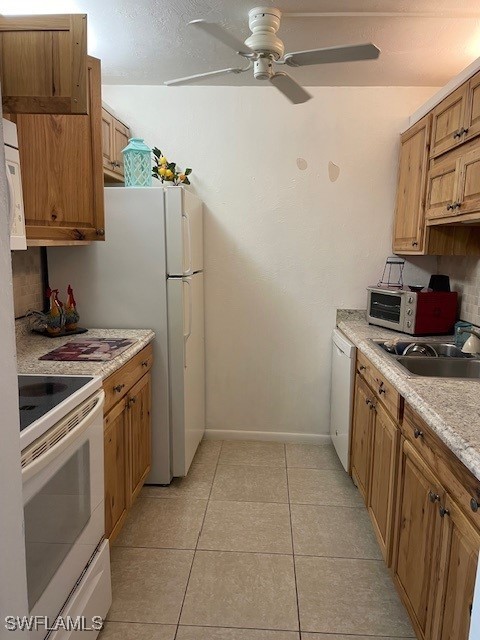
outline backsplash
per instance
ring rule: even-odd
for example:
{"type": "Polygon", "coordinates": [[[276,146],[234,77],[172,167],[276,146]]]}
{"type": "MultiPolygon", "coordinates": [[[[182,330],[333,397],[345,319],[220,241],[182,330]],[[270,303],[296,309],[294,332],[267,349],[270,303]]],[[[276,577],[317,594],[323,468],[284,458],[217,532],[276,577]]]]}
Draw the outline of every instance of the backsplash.
{"type": "Polygon", "coordinates": [[[31,247],[24,251],[12,251],[12,264],[14,307],[15,318],[23,317],[30,310],[42,310],[44,301],[43,294],[41,249],[37,247],[31,247]]]}
{"type": "Polygon", "coordinates": [[[460,318],[476,325],[480,327],[480,259],[477,257],[458,257],[444,256],[439,258],[438,263],[438,272],[448,274],[451,280],[451,288],[459,293],[461,300],[460,318]]]}

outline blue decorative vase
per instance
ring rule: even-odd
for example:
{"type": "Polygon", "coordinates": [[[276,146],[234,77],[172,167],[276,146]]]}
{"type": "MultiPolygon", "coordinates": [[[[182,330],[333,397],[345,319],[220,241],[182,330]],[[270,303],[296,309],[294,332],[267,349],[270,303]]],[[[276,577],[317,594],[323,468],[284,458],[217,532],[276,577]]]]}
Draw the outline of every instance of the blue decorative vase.
{"type": "Polygon", "coordinates": [[[127,146],[122,151],[124,162],[124,169],[125,187],[151,187],[152,169],[151,149],[145,143],[143,139],[139,138],[130,138],[127,146]]]}

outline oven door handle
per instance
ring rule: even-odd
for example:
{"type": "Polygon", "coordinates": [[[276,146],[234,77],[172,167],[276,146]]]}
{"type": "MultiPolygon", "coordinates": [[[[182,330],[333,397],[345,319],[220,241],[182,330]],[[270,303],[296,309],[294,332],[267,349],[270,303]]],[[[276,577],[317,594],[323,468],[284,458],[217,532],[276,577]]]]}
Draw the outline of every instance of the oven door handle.
{"type": "MultiPolygon", "coordinates": [[[[62,437],[52,446],[36,457],[31,462],[27,462],[22,469],[22,481],[25,482],[48,466],[51,462],[70,446],[72,442],[88,429],[92,422],[103,410],[104,391],[102,389],[93,397],[98,399],[97,403],[89,413],[70,431],[62,437]]],[[[33,450],[41,444],[41,440],[45,439],[47,443],[49,438],[44,436],[30,446],[22,455],[22,460],[27,455],[29,450],[33,450]]],[[[89,398],[84,404],[90,403],[93,398],[89,398]]],[[[66,420],[64,418],[57,427],[57,428],[66,420]]],[[[76,410],[80,410],[81,405],[76,410]]]]}

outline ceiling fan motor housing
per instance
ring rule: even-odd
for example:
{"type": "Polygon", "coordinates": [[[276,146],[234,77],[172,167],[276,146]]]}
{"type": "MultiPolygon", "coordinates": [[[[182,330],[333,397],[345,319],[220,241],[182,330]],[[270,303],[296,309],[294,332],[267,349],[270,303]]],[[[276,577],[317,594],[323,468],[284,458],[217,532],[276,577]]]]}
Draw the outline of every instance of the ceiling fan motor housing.
{"type": "MultiPolygon", "coordinates": [[[[252,34],[245,42],[248,47],[257,53],[272,57],[277,61],[284,53],[284,47],[283,42],[275,35],[280,26],[281,10],[270,7],[257,7],[249,10],[249,24],[252,34]]],[[[271,77],[266,69],[262,69],[267,75],[257,77],[271,77]]],[[[259,74],[263,72],[259,68],[259,74]]]]}

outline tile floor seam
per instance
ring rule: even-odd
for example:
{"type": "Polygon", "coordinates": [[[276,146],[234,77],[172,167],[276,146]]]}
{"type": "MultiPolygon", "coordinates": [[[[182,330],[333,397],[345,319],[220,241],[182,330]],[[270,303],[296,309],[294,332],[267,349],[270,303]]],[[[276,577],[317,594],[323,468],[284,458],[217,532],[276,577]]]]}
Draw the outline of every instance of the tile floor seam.
{"type": "MultiPolygon", "coordinates": [[[[286,466],[287,486],[288,509],[289,515],[290,527],[292,550],[293,571],[294,575],[295,595],[296,599],[297,613],[298,631],[300,639],[301,637],[300,610],[298,590],[296,570],[295,559],[295,550],[293,532],[293,527],[291,510],[290,495],[288,471],[286,466]]],[[[284,443],[285,455],[285,461],[287,457],[286,445],[284,443]]]]}
{"type": "Polygon", "coordinates": [[[197,552],[198,544],[203,528],[206,516],[216,474],[223,445],[223,441],[221,441],[220,447],[215,465],[215,469],[212,480],[208,497],[206,503],[205,511],[203,517],[201,526],[198,534],[196,543],[188,576],[186,583],[178,619],[174,636],[173,640],[176,640],[178,633],[182,614],[187,592],[194,563],[197,552]]]}

